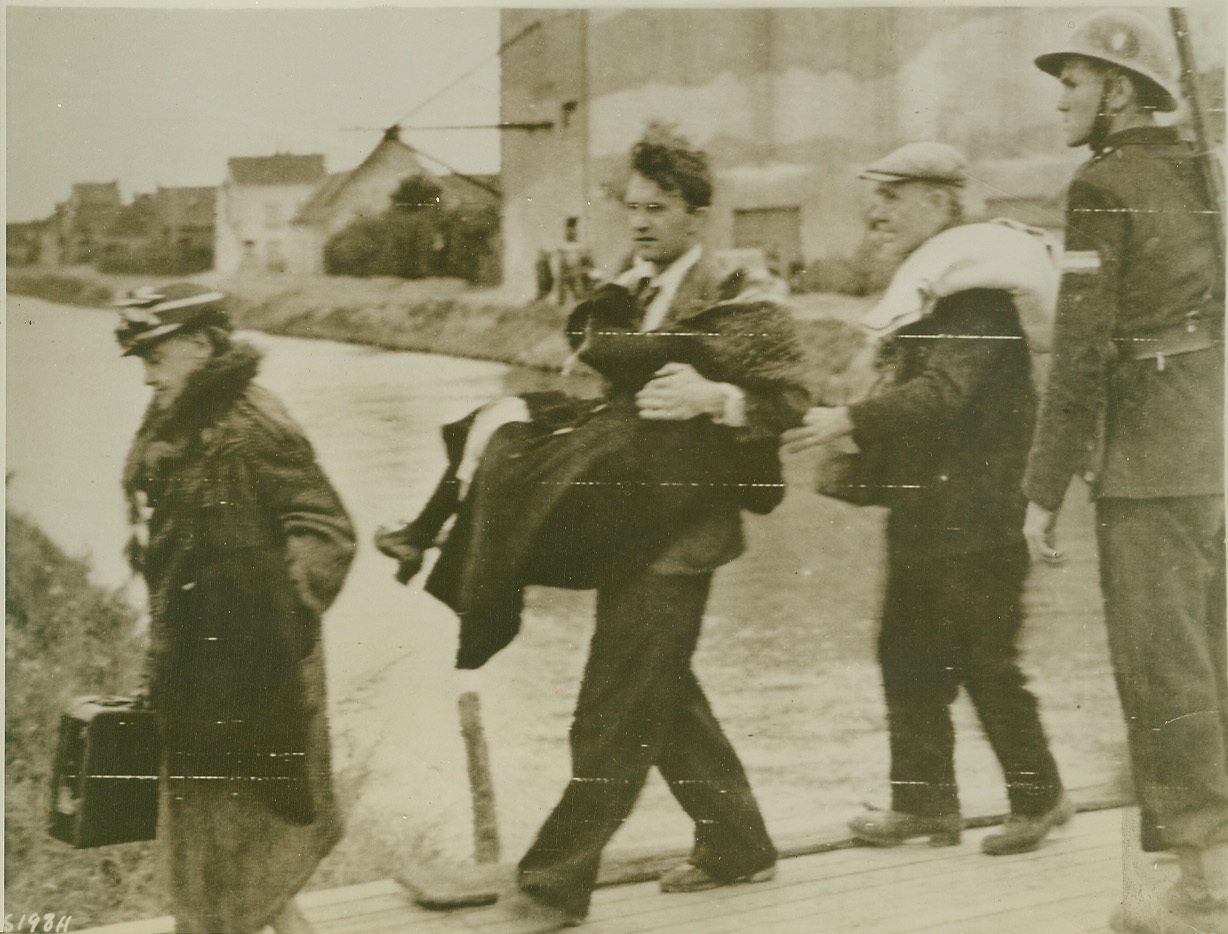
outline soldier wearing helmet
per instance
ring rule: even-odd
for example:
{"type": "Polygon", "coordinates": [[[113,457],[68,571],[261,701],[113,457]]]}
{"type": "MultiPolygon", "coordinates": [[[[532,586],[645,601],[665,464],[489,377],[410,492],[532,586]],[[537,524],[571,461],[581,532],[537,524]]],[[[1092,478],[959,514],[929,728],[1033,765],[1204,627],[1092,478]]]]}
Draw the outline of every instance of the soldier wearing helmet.
{"type": "Polygon", "coordinates": [[[1129,91],[1143,119],[1154,112],[1173,112],[1178,106],[1170,75],[1171,69],[1163,43],[1149,22],[1140,14],[1122,11],[1107,11],[1088,18],[1078,28],[1064,48],[1038,56],[1036,63],[1040,69],[1062,81],[1066,90],[1059,105],[1067,132],[1067,146],[1089,145],[1095,153],[1101,151],[1109,134],[1120,127],[1129,91]]]}
{"type": "Polygon", "coordinates": [[[1062,80],[1059,103],[1069,147],[1089,146],[1094,154],[1077,172],[1069,188],[1062,284],[1055,327],[1054,358],[1023,485],[1029,501],[1025,532],[1035,556],[1056,561],[1055,522],[1072,475],[1087,476],[1095,497],[1102,586],[1111,654],[1124,713],[1146,850],[1175,850],[1181,879],[1168,894],[1128,899],[1113,923],[1118,931],[1228,931],[1228,698],[1225,672],[1223,446],[1223,265],[1215,246],[1218,215],[1197,175],[1197,153],[1171,127],[1157,125],[1155,112],[1177,109],[1169,60],[1159,33],[1139,14],[1113,11],[1095,14],[1074,31],[1069,45],[1035,59],[1038,67],[1062,80]]]}

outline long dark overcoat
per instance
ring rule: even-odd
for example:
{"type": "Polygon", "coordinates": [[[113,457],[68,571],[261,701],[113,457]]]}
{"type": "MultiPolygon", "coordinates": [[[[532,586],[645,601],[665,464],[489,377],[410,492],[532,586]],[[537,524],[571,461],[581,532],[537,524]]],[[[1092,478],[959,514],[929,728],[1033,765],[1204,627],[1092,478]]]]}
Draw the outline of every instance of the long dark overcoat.
{"type": "Polygon", "coordinates": [[[252,383],[260,361],[256,349],[238,342],[194,373],[181,393],[164,408],[151,405],[129,453],[124,482],[134,526],[141,532],[129,555],[145,576],[150,596],[151,638],[148,666],[150,701],[159,715],[164,741],[164,809],[160,826],[178,930],[235,934],[259,930],[279,913],[342,833],[331,785],[320,618],[341,588],[356,545],[350,520],[301,431],[274,397],[252,383]]]}
{"type": "Polygon", "coordinates": [[[460,668],[478,667],[508,643],[518,631],[523,587],[527,584],[590,588],[652,563],[690,529],[703,537],[736,540],[713,564],[732,559],[740,546],[738,512],[742,508],[766,514],[784,495],[777,449],[779,432],[797,423],[808,401],[799,373],[802,357],[788,308],[735,273],[719,279],[703,264],[685,279],[667,321],[656,332],[637,331],[641,310],[625,288],[608,285],[574,312],[568,327],[582,359],[607,379],[604,397],[588,402],[552,397],[532,421],[507,424],[493,436],[426,588],[461,616],[460,668]],[[746,429],[732,429],[703,416],[683,422],[650,422],[639,418],[634,394],[667,362],[688,363],[709,380],[733,384],[742,389],[747,406],[746,429]]]}

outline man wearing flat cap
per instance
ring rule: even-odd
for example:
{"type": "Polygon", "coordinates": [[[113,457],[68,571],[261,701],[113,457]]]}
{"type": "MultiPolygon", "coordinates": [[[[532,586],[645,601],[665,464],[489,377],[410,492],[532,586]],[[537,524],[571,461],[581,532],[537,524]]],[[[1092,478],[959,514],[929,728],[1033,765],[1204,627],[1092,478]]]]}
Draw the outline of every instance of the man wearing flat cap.
{"type": "Polygon", "coordinates": [[[887,508],[887,578],[878,647],[889,725],[891,808],[856,817],[849,825],[859,842],[889,847],[922,835],[935,847],[959,843],[963,823],[954,772],[954,737],[949,708],[961,686],[967,691],[1005,776],[1011,813],[1003,828],[983,839],[982,849],[992,856],[1035,850],[1051,829],[1072,815],[1030,691],[1015,656],[1022,619],[1021,594],[1030,561],[1022,533],[1025,504],[1020,485],[1036,407],[1028,343],[1043,343],[1057,288],[1056,250],[1040,233],[1010,222],[964,223],[965,159],[949,145],[926,142],[906,145],[867,167],[859,176],[874,185],[867,217],[870,237],[897,267],[882,300],[861,320],[875,354],[877,386],[859,401],[825,397],[784,440],[786,451],[852,449],[857,471],[840,485],[820,481],[819,492],[887,508]]]}
{"type": "Polygon", "coordinates": [[[275,397],[253,383],[261,356],[253,346],[232,339],[223,295],[189,282],[136,292],[125,300],[117,338],[125,355],[140,358],[153,395],[126,462],[123,481],[134,532],[127,555],[148,585],[151,617],[147,673],[149,701],[157,714],[164,743],[162,813],[158,825],[177,931],[253,934],[271,924],[278,934],[301,934],[310,930],[292,899],[340,836],[341,824],[332,793],[320,619],[342,586],[355,550],[351,522],[301,431],[275,397]]]}
{"type": "Polygon", "coordinates": [[[1100,572],[1111,657],[1124,713],[1145,851],[1173,849],[1179,858],[1180,881],[1163,897],[1132,890],[1114,924],[1119,931],[1228,931],[1228,686],[1224,605],[1223,400],[1224,257],[1216,254],[1216,226],[1224,222],[1198,174],[1199,155],[1171,126],[1159,126],[1153,114],[1177,110],[1172,63],[1161,34],[1138,12],[1104,10],[1081,23],[1058,50],[1037,57],[1036,65],[1063,84],[1058,104],[1068,147],[1089,146],[1093,157],[1078,170],[1068,190],[1065,253],[1052,368],[1024,481],[1029,504],[1026,532],[1035,555],[1056,560],[1055,521],[1073,475],[1089,478],[1095,500],[1100,572]]]}

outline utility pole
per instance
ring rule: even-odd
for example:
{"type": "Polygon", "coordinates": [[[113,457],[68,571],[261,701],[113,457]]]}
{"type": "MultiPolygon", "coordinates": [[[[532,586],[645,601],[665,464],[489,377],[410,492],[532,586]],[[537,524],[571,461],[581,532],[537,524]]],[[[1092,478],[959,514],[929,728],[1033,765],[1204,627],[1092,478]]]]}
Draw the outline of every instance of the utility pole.
{"type": "Polygon", "coordinates": [[[589,9],[580,9],[579,14],[580,18],[579,35],[581,59],[581,68],[578,109],[581,122],[580,132],[581,144],[581,215],[581,241],[586,249],[591,249],[590,225],[591,221],[590,198],[590,151],[591,135],[589,37],[590,13],[589,9]]]}

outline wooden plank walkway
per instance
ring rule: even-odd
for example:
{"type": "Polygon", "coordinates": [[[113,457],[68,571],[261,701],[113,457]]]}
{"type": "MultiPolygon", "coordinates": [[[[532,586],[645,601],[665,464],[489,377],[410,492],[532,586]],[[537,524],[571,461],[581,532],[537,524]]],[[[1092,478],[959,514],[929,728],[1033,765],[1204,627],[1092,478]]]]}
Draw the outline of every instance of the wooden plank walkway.
{"type": "MultiPolygon", "coordinates": [[[[588,921],[578,930],[586,934],[846,934],[1109,934],[1107,916],[1121,895],[1123,809],[1081,812],[1067,828],[1059,829],[1034,853],[1010,857],[986,857],[978,847],[989,828],[966,832],[962,846],[934,849],[921,842],[893,849],[851,848],[782,860],[776,881],[691,894],[661,894],[653,881],[598,889],[588,921]]],[[[298,903],[319,934],[500,934],[507,930],[489,907],[442,912],[420,909],[401,885],[389,880],[302,895],[298,903]]],[[[169,918],[96,928],[82,934],[170,934],[169,918]]]]}

